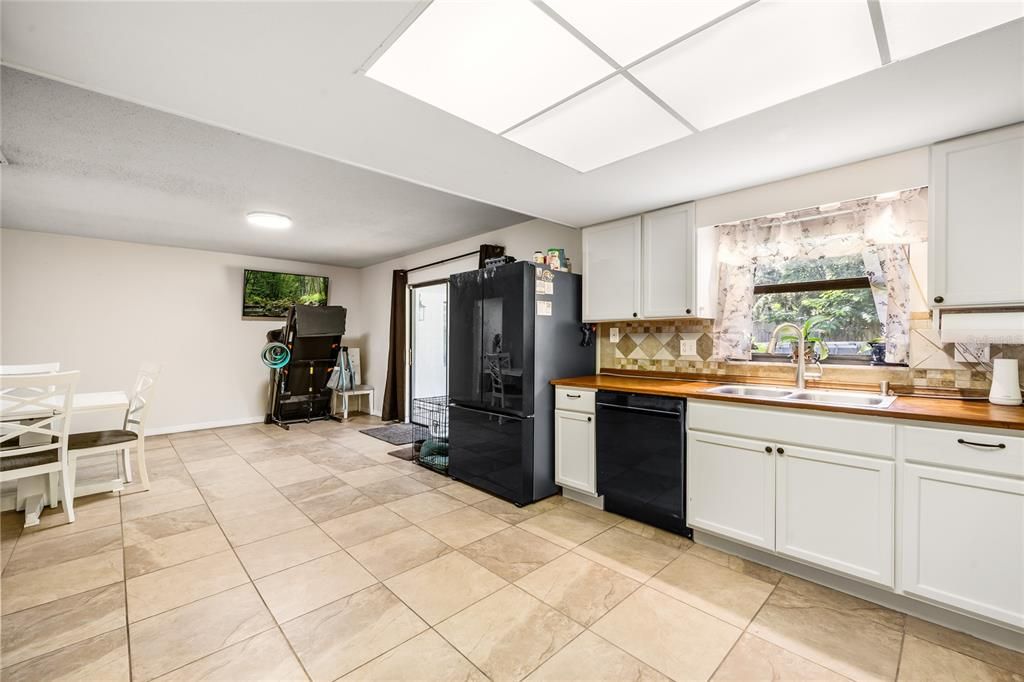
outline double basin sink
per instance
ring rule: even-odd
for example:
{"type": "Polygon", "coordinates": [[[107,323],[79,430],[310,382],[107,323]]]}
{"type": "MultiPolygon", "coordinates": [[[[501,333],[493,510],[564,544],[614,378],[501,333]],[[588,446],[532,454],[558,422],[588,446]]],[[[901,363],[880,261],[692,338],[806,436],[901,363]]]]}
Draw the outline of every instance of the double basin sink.
{"type": "Polygon", "coordinates": [[[812,390],[778,387],[742,385],[726,385],[705,390],[705,393],[770,400],[776,400],[783,403],[812,404],[881,409],[886,409],[895,401],[896,397],[870,393],[842,391],[812,390]]]}

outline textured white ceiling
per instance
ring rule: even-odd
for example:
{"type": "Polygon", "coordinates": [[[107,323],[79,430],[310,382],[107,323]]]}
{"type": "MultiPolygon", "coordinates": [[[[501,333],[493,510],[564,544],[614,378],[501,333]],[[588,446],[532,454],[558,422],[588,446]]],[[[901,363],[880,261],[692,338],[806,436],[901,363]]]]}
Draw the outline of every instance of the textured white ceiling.
{"type": "Polygon", "coordinates": [[[520,222],[530,217],[328,159],[4,67],[2,74],[2,142],[10,166],[4,166],[0,224],[6,227],[187,247],[356,267],[520,222]],[[293,217],[293,228],[279,231],[250,227],[245,220],[246,211],[273,210],[293,217]]]}
{"type": "Polygon", "coordinates": [[[1013,22],[592,171],[584,175],[365,77],[355,72],[415,7],[413,2],[36,2],[4,0],[3,61],[120,97],[518,211],[578,226],[865,159],[1024,119],[1024,19],[1013,22]]]}

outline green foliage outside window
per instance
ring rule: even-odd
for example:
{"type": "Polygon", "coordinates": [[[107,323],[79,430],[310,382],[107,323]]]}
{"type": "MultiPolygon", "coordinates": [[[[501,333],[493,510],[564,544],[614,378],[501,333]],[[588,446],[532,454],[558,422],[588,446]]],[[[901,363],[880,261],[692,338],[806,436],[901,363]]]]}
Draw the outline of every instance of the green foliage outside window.
{"type": "MultiPolygon", "coordinates": [[[[764,293],[755,295],[753,315],[754,323],[754,353],[765,353],[772,330],[782,322],[802,323],[812,317],[821,316],[828,321],[817,325],[814,330],[828,342],[830,353],[839,355],[866,354],[870,352],[867,343],[882,335],[881,327],[870,288],[803,291],[781,293],[764,293]]],[[[858,277],[864,277],[866,273],[862,257],[857,255],[809,260],[792,260],[778,266],[759,266],[755,276],[755,285],[799,283],[858,277]]]]}

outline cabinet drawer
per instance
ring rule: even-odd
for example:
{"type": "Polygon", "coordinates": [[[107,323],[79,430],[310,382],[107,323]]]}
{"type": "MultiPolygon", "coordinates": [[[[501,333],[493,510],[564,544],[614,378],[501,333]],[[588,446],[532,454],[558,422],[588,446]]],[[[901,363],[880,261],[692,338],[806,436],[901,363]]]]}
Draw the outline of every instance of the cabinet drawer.
{"type": "Polygon", "coordinates": [[[823,416],[798,409],[780,409],[740,406],[718,402],[690,401],[688,409],[688,429],[706,431],[758,440],[766,443],[786,443],[890,458],[894,458],[894,425],[853,417],[840,418],[823,416]]]}
{"type": "Polygon", "coordinates": [[[595,410],[595,391],[591,389],[585,389],[557,386],[555,389],[556,394],[555,407],[560,410],[566,410],[590,414],[594,414],[595,410]]]}
{"type": "Polygon", "coordinates": [[[1024,475],[1024,437],[993,431],[988,432],[900,425],[901,449],[904,460],[967,469],[972,469],[988,473],[1020,477],[1024,475]]]}

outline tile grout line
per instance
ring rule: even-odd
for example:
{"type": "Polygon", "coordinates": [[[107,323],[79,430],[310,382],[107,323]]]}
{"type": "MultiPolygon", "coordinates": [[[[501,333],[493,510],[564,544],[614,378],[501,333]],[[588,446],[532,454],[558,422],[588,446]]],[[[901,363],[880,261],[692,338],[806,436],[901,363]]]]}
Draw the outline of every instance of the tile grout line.
{"type": "Polygon", "coordinates": [[[134,679],[134,672],[132,664],[132,652],[130,624],[130,618],[128,608],[128,597],[127,586],[128,578],[127,563],[124,539],[124,499],[119,491],[118,496],[119,522],[121,534],[122,574],[122,583],[124,599],[125,635],[126,647],[128,659],[129,681],[130,682],[134,679]]]}
{"type": "Polygon", "coordinates": [[[906,637],[905,626],[904,631],[901,637],[899,652],[897,659],[897,664],[896,669],[893,680],[899,680],[899,675],[903,660],[903,653],[906,642],[906,637]]]}
{"type": "MultiPolygon", "coordinates": [[[[181,460],[179,454],[178,458],[180,463],[182,464],[186,474],[204,501],[202,505],[192,505],[195,506],[205,506],[214,519],[215,523],[220,531],[224,536],[229,548],[232,552],[241,567],[247,579],[247,584],[251,585],[254,591],[260,599],[268,613],[274,621],[276,627],[280,632],[280,627],[269,608],[263,599],[262,596],[249,575],[244,565],[238,557],[236,552],[234,552],[234,548],[221,527],[216,515],[214,515],[207,502],[205,496],[202,495],[202,492],[192,476],[192,472],[189,471],[183,460],[181,460]]],[[[130,643],[130,634],[132,625],[143,622],[170,612],[183,607],[191,605],[208,598],[213,597],[244,586],[246,583],[235,585],[211,594],[206,595],[190,601],[151,615],[139,620],[134,623],[128,622],[127,625],[129,637],[128,638],[130,643]]],[[[168,674],[173,671],[178,670],[208,657],[216,654],[234,645],[234,644],[219,648],[207,654],[191,660],[187,661],[181,665],[166,671],[161,672],[160,676],[168,674]]],[[[143,575],[150,575],[166,569],[184,565],[196,560],[196,558],[188,561],[183,562],[159,569],[143,575]]],[[[248,641],[253,638],[268,632],[275,628],[270,628],[251,637],[240,641],[248,641]]],[[[296,653],[295,657],[304,673],[309,677],[308,673],[296,653]]],[[[126,591],[126,620],[129,618],[127,612],[127,588],[125,587],[126,591]]],[[[291,650],[291,644],[285,636],[285,641],[288,642],[289,647],[291,650]]],[[[125,586],[127,585],[127,578],[125,581],[125,586]]],[[[143,519],[147,517],[139,517],[143,519]]],[[[173,536],[165,536],[169,538],[173,536]]],[[[221,550],[225,552],[229,550],[221,550]]],[[[221,437],[214,433],[219,438],[221,437]]],[[[284,638],[283,631],[282,633],[281,633],[284,638]]],[[[177,454],[176,449],[175,452],[177,454]]]]}
{"type": "MultiPolygon", "coordinates": [[[[220,526],[220,522],[217,517],[209,507],[210,506],[206,505],[218,526],[234,556],[239,565],[241,566],[244,573],[249,580],[249,584],[251,585],[253,590],[256,594],[260,600],[266,612],[270,615],[273,620],[275,624],[275,628],[286,643],[293,656],[295,660],[298,664],[300,668],[309,680],[314,679],[307,669],[304,663],[298,654],[295,650],[293,644],[286,635],[283,630],[275,615],[266,602],[263,596],[255,582],[244,563],[237,554],[237,550],[235,546],[228,537],[226,532],[224,531],[223,527],[220,526]]],[[[220,439],[227,444],[228,448],[237,453],[231,445],[217,434],[220,439]]],[[[246,459],[246,463],[255,471],[262,477],[262,473],[258,472],[246,459]]],[[[208,656],[218,653],[229,647],[225,647],[207,655],[208,656]]],[[[204,656],[200,658],[190,662],[184,665],[188,665],[207,657],[204,656]]],[[[191,477],[191,472],[188,471],[186,466],[186,471],[195,485],[195,481],[191,477]]],[[[264,632],[268,632],[271,630],[268,630],[257,634],[252,637],[261,636],[264,632]]],[[[249,641],[253,638],[251,638],[242,641],[249,641]]],[[[202,492],[200,489],[200,494],[202,497],[202,492]]],[[[277,490],[276,485],[273,489],[277,490]]],[[[270,537],[276,537],[275,535],[270,537]]],[[[301,508],[299,511],[302,512],[301,508]]],[[[198,489],[198,485],[196,484],[198,489]]]]}

